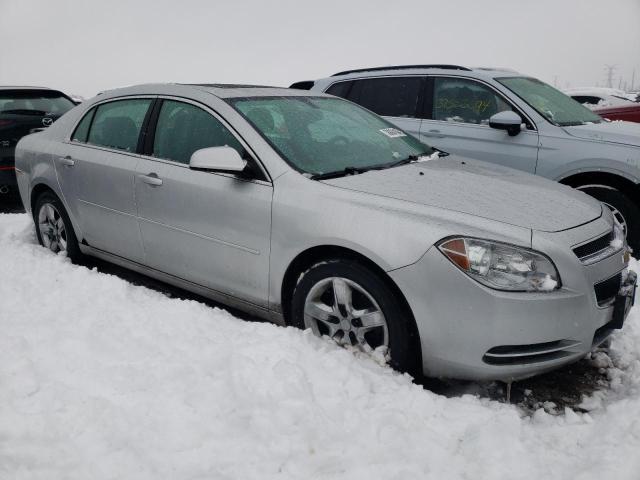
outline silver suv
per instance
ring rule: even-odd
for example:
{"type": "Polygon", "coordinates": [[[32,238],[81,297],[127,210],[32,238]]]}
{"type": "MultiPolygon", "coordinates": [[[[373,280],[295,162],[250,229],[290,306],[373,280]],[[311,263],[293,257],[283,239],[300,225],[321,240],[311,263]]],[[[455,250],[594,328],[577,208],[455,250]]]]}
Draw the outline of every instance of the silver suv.
{"type": "Polygon", "coordinates": [[[426,143],[449,152],[530,172],[582,190],[608,205],[626,230],[629,243],[635,250],[640,250],[640,124],[606,121],[564,94],[539,80],[512,71],[480,68],[473,69],[454,65],[412,65],[344,71],[324,79],[295,83],[291,87],[329,93],[355,102],[381,115],[426,143]]]}

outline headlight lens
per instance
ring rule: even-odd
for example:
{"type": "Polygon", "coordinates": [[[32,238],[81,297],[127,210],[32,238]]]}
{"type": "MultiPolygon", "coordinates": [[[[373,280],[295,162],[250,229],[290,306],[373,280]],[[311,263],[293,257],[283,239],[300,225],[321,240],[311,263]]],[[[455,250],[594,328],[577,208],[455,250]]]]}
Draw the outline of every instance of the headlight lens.
{"type": "Polygon", "coordinates": [[[443,240],[438,246],[439,250],[457,266],[468,275],[482,284],[494,289],[512,291],[534,291],[539,292],[552,291],[560,288],[560,277],[552,261],[541,253],[502,243],[473,238],[458,237],[443,240]]]}
{"type": "Polygon", "coordinates": [[[624,246],[625,242],[625,234],[623,226],[619,222],[614,216],[613,238],[611,242],[610,241],[610,246],[616,250],[620,249],[624,246]]]}

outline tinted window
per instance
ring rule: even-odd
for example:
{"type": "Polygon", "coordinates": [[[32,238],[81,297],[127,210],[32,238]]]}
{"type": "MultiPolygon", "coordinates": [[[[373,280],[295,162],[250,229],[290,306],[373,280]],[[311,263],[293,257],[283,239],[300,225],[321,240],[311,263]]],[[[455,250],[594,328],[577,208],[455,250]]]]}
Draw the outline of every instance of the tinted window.
{"type": "Polygon", "coordinates": [[[86,114],[76,128],[75,132],[72,136],[72,141],[85,142],[87,141],[87,138],[92,119],[96,109],[94,107],[86,114]]]}
{"type": "Polygon", "coordinates": [[[102,104],[97,107],[88,137],[88,143],[131,152],[136,152],[139,137],[143,122],[151,101],[150,99],[133,99],[129,100],[120,100],[102,104]]]}
{"type": "Polygon", "coordinates": [[[488,125],[490,117],[496,113],[513,110],[511,105],[489,87],[475,81],[463,79],[435,77],[434,85],[433,120],[488,125]]]}
{"type": "Polygon", "coordinates": [[[239,142],[223,124],[210,114],[200,108],[190,104],[180,102],[165,100],[162,105],[157,124],[154,140],[153,155],[160,158],[169,159],[181,163],[188,164],[192,154],[199,149],[218,146],[228,146],[236,149],[244,157],[246,152],[239,142]]]}
{"type": "Polygon", "coordinates": [[[343,98],[347,98],[352,84],[354,82],[348,81],[336,83],[330,86],[326,91],[326,93],[343,98]]]}
{"type": "Polygon", "coordinates": [[[10,113],[26,114],[43,115],[47,114],[62,115],[75,106],[73,102],[59,92],[44,90],[40,91],[36,90],[4,90],[0,92],[0,113],[12,114],[10,113]]]}
{"type": "Polygon", "coordinates": [[[394,77],[392,78],[380,78],[360,80],[356,81],[348,97],[347,98],[380,115],[396,117],[415,117],[418,109],[418,101],[423,83],[422,77],[394,77]]]}

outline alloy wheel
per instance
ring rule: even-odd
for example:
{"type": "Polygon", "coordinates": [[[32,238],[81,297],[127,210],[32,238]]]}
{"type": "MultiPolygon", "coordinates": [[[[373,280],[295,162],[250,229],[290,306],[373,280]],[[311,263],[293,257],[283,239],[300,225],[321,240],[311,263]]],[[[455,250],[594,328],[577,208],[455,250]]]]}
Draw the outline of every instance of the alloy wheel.
{"type": "Polygon", "coordinates": [[[67,236],[64,221],[60,213],[53,204],[47,202],[42,204],[38,213],[38,227],[44,248],[45,247],[56,253],[67,250],[67,236]]]}
{"type": "Polygon", "coordinates": [[[389,347],[389,338],[386,318],[375,299],[361,286],[351,280],[340,277],[329,277],[318,282],[309,292],[306,298],[304,308],[304,323],[306,328],[311,328],[314,334],[318,336],[327,335],[342,345],[354,346],[368,352],[382,346],[389,347]]]}

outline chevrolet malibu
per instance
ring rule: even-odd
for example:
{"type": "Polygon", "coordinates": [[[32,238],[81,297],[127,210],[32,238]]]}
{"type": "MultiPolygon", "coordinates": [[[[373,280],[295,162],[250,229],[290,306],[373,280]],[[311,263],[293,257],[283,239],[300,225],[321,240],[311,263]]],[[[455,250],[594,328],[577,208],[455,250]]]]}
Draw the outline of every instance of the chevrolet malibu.
{"type": "Polygon", "coordinates": [[[229,85],[168,85],[139,86],[105,92],[73,109],[45,131],[22,138],[16,150],[16,169],[21,197],[33,217],[39,242],[54,253],[63,252],[74,261],[84,254],[103,258],[280,324],[304,328],[346,346],[385,353],[392,367],[415,374],[453,378],[514,380],[550,370],[579,359],[623,324],[635,291],[635,274],[627,269],[628,253],[622,228],[603,204],[571,188],[511,169],[454,156],[426,146],[378,116],[350,102],[323,94],[276,88],[229,85]]]}

